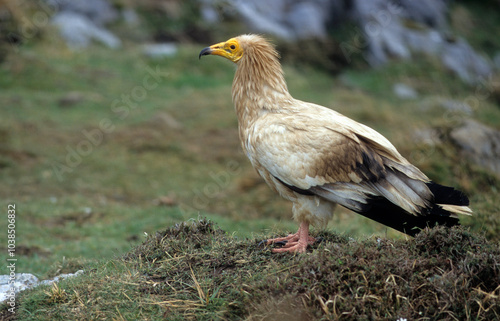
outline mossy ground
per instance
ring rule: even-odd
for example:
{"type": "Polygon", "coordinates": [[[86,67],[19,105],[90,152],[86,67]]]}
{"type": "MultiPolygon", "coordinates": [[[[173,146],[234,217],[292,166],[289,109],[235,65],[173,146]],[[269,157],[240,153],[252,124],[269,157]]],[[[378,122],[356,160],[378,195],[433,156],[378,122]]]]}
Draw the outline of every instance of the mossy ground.
{"type": "Polygon", "coordinates": [[[361,241],[324,231],[314,236],[321,240],[303,255],[274,254],[257,239],[239,239],[225,232],[208,220],[200,219],[179,224],[151,235],[141,244],[122,257],[102,263],[94,262],[89,265],[84,276],[60,282],[58,286],[37,288],[22,298],[17,320],[93,320],[97,319],[118,320],[276,320],[280,319],[297,320],[496,320],[500,318],[500,247],[461,227],[449,229],[439,227],[422,231],[415,239],[396,240],[374,237],[361,241]]]}

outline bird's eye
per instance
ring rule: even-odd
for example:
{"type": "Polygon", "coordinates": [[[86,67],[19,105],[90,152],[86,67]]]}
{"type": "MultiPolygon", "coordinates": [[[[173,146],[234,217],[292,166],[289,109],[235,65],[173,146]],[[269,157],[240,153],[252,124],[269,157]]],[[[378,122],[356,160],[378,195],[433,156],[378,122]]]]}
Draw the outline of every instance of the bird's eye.
{"type": "Polygon", "coordinates": [[[232,45],[229,47],[233,50],[236,48],[235,45],[232,45]]]}

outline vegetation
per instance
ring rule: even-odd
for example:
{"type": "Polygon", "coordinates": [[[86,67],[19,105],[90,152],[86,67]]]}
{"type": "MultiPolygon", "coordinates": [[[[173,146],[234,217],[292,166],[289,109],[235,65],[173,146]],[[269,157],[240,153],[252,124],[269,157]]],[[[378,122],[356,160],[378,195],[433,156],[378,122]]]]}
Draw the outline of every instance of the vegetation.
{"type": "MultiPolygon", "coordinates": [[[[69,51],[52,32],[44,33],[43,41],[25,43],[0,65],[0,181],[0,207],[6,210],[9,203],[17,205],[16,234],[17,272],[33,273],[42,279],[84,268],[84,276],[60,282],[57,287],[40,287],[19,296],[18,320],[128,319],[273,319],[273,313],[287,312],[299,319],[457,319],[491,320],[498,318],[500,207],[498,202],[499,178],[461,158],[447,138],[450,129],[468,116],[496,128],[500,122],[500,108],[493,94],[480,101],[472,116],[457,113],[452,115],[437,104],[438,99],[452,99],[461,102],[477,94],[477,88],[465,84],[445,71],[433,58],[421,57],[410,62],[394,62],[384,68],[366,71],[360,63],[336,76],[308,66],[283,63],[291,94],[298,98],[327,106],[379,130],[397,146],[401,153],[437,182],[457,187],[470,196],[474,217],[462,220],[464,229],[426,231],[413,240],[340,208],[328,228],[314,231],[324,240],[304,256],[273,255],[257,243],[264,238],[296,230],[290,214],[290,205],[271,192],[240,151],[230,92],[234,68],[230,62],[215,58],[199,62],[197,56],[203,45],[181,45],[177,55],[159,60],[144,57],[136,44],[127,42],[121,51],[112,51],[96,46],[80,51],[69,51]],[[421,99],[401,100],[391,92],[394,83],[404,83],[418,90],[421,99]],[[414,140],[416,129],[440,128],[438,140],[432,142],[414,140]]],[[[480,46],[488,29],[499,15],[474,6],[474,14],[485,18],[472,20],[479,32],[465,35],[480,46]]],[[[489,37],[488,50],[500,47],[499,40],[489,37]]],[[[0,242],[6,244],[6,233],[0,233],[0,242]]],[[[1,251],[0,259],[5,260],[7,251],[1,251]]]]}
{"type": "Polygon", "coordinates": [[[291,320],[467,320],[497,320],[500,316],[500,247],[462,228],[425,230],[412,240],[392,240],[375,238],[359,241],[327,232],[320,233],[321,242],[307,255],[273,254],[261,243],[251,240],[241,240],[224,232],[208,220],[198,220],[187,223],[182,223],[152,235],[122,258],[88,265],[85,276],[60,282],[57,286],[36,288],[23,296],[22,308],[18,310],[20,320],[93,320],[97,319],[118,320],[152,320],[156,319],[185,320],[274,320],[286,317],[291,320]]]}

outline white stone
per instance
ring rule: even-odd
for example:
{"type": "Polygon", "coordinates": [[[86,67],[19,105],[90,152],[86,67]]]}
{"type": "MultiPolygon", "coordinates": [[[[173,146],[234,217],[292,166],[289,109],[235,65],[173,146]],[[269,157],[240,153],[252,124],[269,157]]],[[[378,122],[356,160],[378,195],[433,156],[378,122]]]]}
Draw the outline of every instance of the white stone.
{"type": "Polygon", "coordinates": [[[142,50],[145,55],[152,58],[160,58],[173,56],[177,53],[178,49],[176,45],[172,43],[159,43],[157,44],[148,44],[143,46],[143,50],[142,50]]]}
{"type": "Polygon", "coordinates": [[[394,84],[393,89],[394,94],[398,97],[402,99],[414,99],[418,98],[418,94],[415,89],[412,88],[406,85],[401,83],[396,83],[398,84],[394,84]]]}
{"type": "Polygon", "coordinates": [[[40,285],[49,285],[59,281],[70,277],[74,277],[84,273],[83,269],[74,273],[62,274],[53,278],[48,280],[40,281],[35,275],[28,273],[16,273],[15,278],[13,283],[11,283],[10,275],[0,275],[0,303],[8,299],[10,296],[11,289],[14,289],[14,293],[18,293],[27,289],[36,287],[40,285]]]}

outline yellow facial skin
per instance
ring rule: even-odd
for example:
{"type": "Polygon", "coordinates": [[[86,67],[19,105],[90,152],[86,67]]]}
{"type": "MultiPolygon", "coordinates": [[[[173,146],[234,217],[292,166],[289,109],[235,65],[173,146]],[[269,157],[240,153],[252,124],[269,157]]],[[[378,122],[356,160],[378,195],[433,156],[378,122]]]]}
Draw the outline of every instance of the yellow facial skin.
{"type": "Polygon", "coordinates": [[[243,51],[237,39],[236,38],[232,38],[227,41],[216,44],[209,47],[204,48],[199,54],[199,58],[204,55],[216,55],[221,56],[235,63],[237,63],[241,58],[243,54],[243,51]]]}

